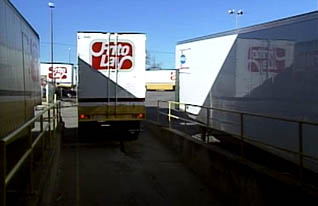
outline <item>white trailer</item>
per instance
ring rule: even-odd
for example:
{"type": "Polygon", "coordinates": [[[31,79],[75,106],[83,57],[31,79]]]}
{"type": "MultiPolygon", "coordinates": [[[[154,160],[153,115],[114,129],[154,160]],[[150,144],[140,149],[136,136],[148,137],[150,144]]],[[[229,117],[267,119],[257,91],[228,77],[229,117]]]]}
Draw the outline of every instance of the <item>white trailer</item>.
{"type": "Polygon", "coordinates": [[[126,127],[130,131],[134,132],[139,130],[140,121],[145,119],[145,108],[144,104],[145,98],[145,85],[146,39],[146,35],[141,33],[115,33],[93,32],[77,32],[77,39],[78,65],[79,77],[78,96],[79,106],[78,113],[80,126],[86,123],[97,123],[101,125],[114,126],[118,126],[122,129],[126,127]]]}
{"type": "Polygon", "coordinates": [[[159,70],[147,70],[146,73],[146,86],[147,90],[174,90],[175,88],[175,82],[176,74],[175,70],[167,69],[161,69],[159,70]]]}
{"type": "Polygon", "coordinates": [[[39,37],[36,32],[24,18],[8,0],[0,0],[0,138],[4,137],[22,125],[34,116],[34,106],[41,103],[40,79],[39,56],[39,37]]]}
{"type": "Polygon", "coordinates": [[[47,81],[53,83],[53,80],[55,80],[55,83],[57,87],[73,87],[75,83],[74,81],[73,83],[74,69],[73,64],[63,63],[58,63],[54,62],[52,68],[52,64],[48,62],[41,62],[40,67],[41,65],[41,76],[47,76],[47,81]]]}
{"type": "Polygon", "coordinates": [[[75,70],[73,64],[65,63],[60,63],[54,62],[52,68],[52,63],[48,62],[42,62],[40,66],[41,66],[41,76],[42,82],[45,82],[45,84],[42,84],[42,97],[46,99],[46,101],[50,101],[53,97],[53,94],[56,93],[58,97],[75,97],[76,83],[75,79],[74,81],[76,75],[75,70]],[[52,91],[54,90],[53,85],[55,85],[55,87],[56,91],[52,91]]]}
{"type": "MultiPolygon", "coordinates": [[[[213,108],[258,114],[299,121],[318,122],[318,91],[317,87],[318,69],[318,12],[310,13],[263,24],[179,42],[176,47],[176,67],[180,72],[180,102],[213,108]]],[[[243,131],[247,141],[280,156],[296,163],[300,162],[301,149],[304,155],[304,166],[309,169],[318,172],[318,162],[314,159],[318,157],[318,138],[315,137],[318,131],[318,127],[311,124],[291,122],[245,115],[243,120],[244,124],[243,131]],[[284,151],[277,148],[288,150],[291,152],[284,151]],[[299,124],[303,124],[301,130],[299,124]]],[[[227,112],[214,111],[208,114],[205,109],[190,107],[186,111],[195,115],[197,120],[205,123],[209,122],[211,127],[239,136],[241,132],[241,122],[240,115],[227,112]]]]}

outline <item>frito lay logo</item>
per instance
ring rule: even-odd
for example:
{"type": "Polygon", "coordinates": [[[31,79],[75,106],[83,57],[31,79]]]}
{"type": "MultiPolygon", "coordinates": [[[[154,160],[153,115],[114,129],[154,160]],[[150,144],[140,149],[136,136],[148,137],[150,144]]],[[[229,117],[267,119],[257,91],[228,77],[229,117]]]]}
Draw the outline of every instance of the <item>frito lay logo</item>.
{"type": "Polygon", "coordinates": [[[252,72],[268,72],[279,73],[281,72],[285,69],[286,53],[285,49],[281,48],[256,47],[250,47],[248,51],[248,70],[252,72]]]}
{"type": "Polygon", "coordinates": [[[117,42],[117,46],[114,41],[111,41],[110,44],[106,41],[100,40],[96,40],[91,43],[90,51],[91,61],[91,63],[92,67],[97,70],[114,69],[116,69],[116,64],[118,69],[124,71],[128,71],[132,69],[134,65],[134,50],[133,52],[134,47],[133,43],[128,41],[121,41],[117,42]]]}
{"type": "Polygon", "coordinates": [[[65,67],[56,67],[55,66],[54,71],[52,67],[49,67],[49,73],[48,75],[50,79],[66,79],[67,77],[67,68],[65,67]]]}

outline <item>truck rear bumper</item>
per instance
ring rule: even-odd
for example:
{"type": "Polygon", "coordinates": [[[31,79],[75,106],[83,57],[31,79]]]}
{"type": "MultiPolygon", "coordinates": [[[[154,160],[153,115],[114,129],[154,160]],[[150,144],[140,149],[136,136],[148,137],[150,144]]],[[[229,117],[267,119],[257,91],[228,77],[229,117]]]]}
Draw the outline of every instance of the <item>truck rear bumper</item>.
{"type": "Polygon", "coordinates": [[[128,104],[113,105],[109,104],[99,105],[91,105],[89,106],[80,104],[78,108],[78,116],[79,122],[96,122],[106,124],[110,123],[115,124],[117,123],[111,123],[114,122],[121,122],[125,121],[129,122],[134,121],[140,121],[145,120],[146,116],[146,109],[144,105],[139,104],[135,105],[136,104],[132,104],[126,105],[128,104]]]}

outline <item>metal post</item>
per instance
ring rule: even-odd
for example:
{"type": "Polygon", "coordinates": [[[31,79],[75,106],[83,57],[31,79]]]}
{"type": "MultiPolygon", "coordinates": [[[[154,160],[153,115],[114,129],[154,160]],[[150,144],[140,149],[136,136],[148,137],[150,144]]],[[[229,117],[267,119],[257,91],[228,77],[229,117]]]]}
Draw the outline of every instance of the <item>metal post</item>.
{"type": "Polygon", "coordinates": [[[57,102],[56,107],[56,120],[58,124],[59,121],[59,106],[60,102],[57,102]]]}
{"type": "MultiPolygon", "coordinates": [[[[180,94],[179,96],[180,90],[180,85],[179,87],[180,83],[180,70],[178,69],[176,69],[175,73],[176,77],[175,82],[175,101],[178,102],[180,101],[180,94]]],[[[179,107],[175,108],[179,110],[180,108],[180,106],[177,106],[179,107]]]]}
{"type": "Polygon", "coordinates": [[[240,123],[241,127],[240,129],[241,143],[241,157],[244,157],[244,124],[243,117],[243,113],[240,113],[240,121],[241,125],[240,123]]]}
{"type": "Polygon", "coordinates": [[[210,108],[207,108],[207,119],[206,134],[206,141],[209,142],[209,134],[210,120],[210,108]]]}
{"type": "Polygon", "coordinates": [[[6,182],[5,184],[6,176],[6,147],[5,142],[0,140],[0,206],[5,206],[6,204],[6,182]]]}
{"type": "Polygon", "coordinates": [[[40,133],[44,132],[43,131],[43,113],[40,117],[40,133]]]}
{"type": "Polygon", "coordinates": [[[59,113],[58,111],[59,122],[63,121],[62,120],[61,113],[61,108],[62,110],[61,106],[61,102],[59,102],[58,105],[58,109],[59,113]]]}
{"type": "Polygon", "coordinates": [[[53,73],[53,80],[52,78],[53,84],[53,94],[55,94],[55,88],[56,90],[55,85],[56,87],[55,82],[54,72],[53,59],[53,51],[54,53],[53,44],[53,8],[55,8],[55,7],[54,3],[50,2],[49,1],[48,5],[50,9],[50,20],[51,36],[51,65],[53,73]]]}
{"type": "Polygon", "coordinates": [[[115,53],[116,51],[115,56],[115,70],[116,74],[115,81],[116,82],[115,87],[115,117],[116,119],[117,111],[117,95],[118,79],[118,69],[121,69],[119,68],[118,67],[118,62],[119,64],[118,57],[118,35],[119,34],[115,33],[115,53]]]}
{"type": "Polygon", "coordinates": [[[171,128],[171,103],[172,102],[168,101],[168,116],[169,128],[171,128]]]}
{"type": "Polygon", "coordinates": [[[55,106],[56,108],[56,102],[55,105],[53,107],[53,116],[52,114],[53,118],[53,139],[55,137],[56,125],[56,119],[57,117],[56,110],[55,106]]]}
{"type": "Polygon", "coordinates": [[[48,109],[48,121],[49,127],[48,125],[49,129],[49,146],[51,146],[51,118],[50,109],[48,109]]]}
{"type": "MultiPolygon", "coordinates": [[[[33,151],[31,151],[29,158],[29,191],[32,195],[33,189],[33,179],[32,175],[33,171],[33,151]]],[[[28,146],[29,147],[27,148],[32,150],[32,142],[33,142],[31,129],[32,129],[30,125],[29,130],[28,146]]]]}
{"type": "Polygon", "coordinates": [[[108,43],[107,54],[106,58],[108,62],[106,65],[107,65],[108,71],[108,77],[106,84],[107,82],[107,118],[110,112],[110,86],[111,78],[110,74],[111,76],[110,68],[111,70],[110,65],[110,51],[111,37],[111,33],[109,33],[108,38],[108,43]]]}
{"type": "MultiPolygon", "coordinates": [[[[187,115],[187,105],[186,104],[184,104],[184,111],[185,111],[185,115],[187,115]]],[[[184,120],[184,126],[185,126],[185,130],[187,127],[186,127],[186,123],[188,122],[186,120],[184,120]]],[[[185,117],[187,117],[185,116],[185,117]]]]}
{"type": "Polygon", "coordinates": [[[157,121],[159,124],[159,112],[160,112],[159,108],[160,104],[159,105],[160,101],[158,99],[157,104],[157,121]]]}
{"type": "Polygon", "coordinates": [[[69,52],[69,63],[71,63],[70,56],[71,52],[71,48],[68,48],[69,52]]]}
{"type": "Polygon", "coordinates": [[[55,81],[54,72],[53,57],[53,49],[54,51],[53,46],[53,22],[52,24],[53,18],[53,11],[51,8],[50,12],[51,16],[50,15],[51,19],[51,26],[50,24],[51,28],[51,64],[53,76],[52,75],[53,80],[52,78],[53,86],[53,96],[55,93],[55,81]]]}
{"type": "MultiPolygon", "coordinates": [[[[44,162],[44,138],[42,135],[41,142],[41,152],[42,156],[41,161],[42,159],[42,165],[44,162]]],[[[42,133],[44,129],[43,126],[43,113],[40,117],[40,133],[42,133]]]]}
{"type": "Polygon", "coordinates": [[[299,132],[299,176],[300,182],[302,182],[303,176],[303,137],[302,126],[302,122],[299,122],[299,130],[298,128],[299,132]]]}

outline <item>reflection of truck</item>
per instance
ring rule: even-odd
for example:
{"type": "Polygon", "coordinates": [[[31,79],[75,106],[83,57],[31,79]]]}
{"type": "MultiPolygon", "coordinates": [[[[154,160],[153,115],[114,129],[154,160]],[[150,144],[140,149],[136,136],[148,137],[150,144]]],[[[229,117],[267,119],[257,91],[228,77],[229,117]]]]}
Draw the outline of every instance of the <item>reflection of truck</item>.
{"type": "Polygon", "coordinates": [[[0,83],[0,138],[5,136],[22,125],[34,116],[34,106],[41,103],[39,60],[39,36],[23,17],[8,0],[0,0],[0,83]]]}
{"type": "Polygon", "coordinates": [[[78,67],[79,74],[78,93],[78,100],[79,104],[78,108],[79,126],[81,127],[90,123],[113,128],[120,127],[121,130],[128,130],[133,133],[137,133],[140,129],[140,121],[145,119],[145,108],[144,104],[145,96],[145,63],[146,53],[145,44],[146,38],[145,34],[139,33],[114,33],[92,32],[78,32],[77,37],[78,67]]]}
{"type": "MultiPolygon", "coordinates": [[[[180,102],[228,110],[261,114],[292,120],[318,122],[318,94],[317,83],[318,71],[317,67],[318,41],[318,12],[314,12],[298,16],[218,34],[210,35],[180,42],[176,47],[176,66],[180,72],[180,102]]],[[[318,128],[308,124],[302,128],[302,140],[300,144],[298,125],[294,123],[256,117],[245,117],[243,130],[247,141],[288,160],[298,163],[299,159],[299,148],[303,149],[303,154],[318,159],[317,140],[316,136],[318,128]],[[274,147],[278,147],[285,149],[284,151],[274,147]],[[266,144],[274,146],[269,148],[266,144]],[[258,144],[257,141],[265,144],[258,144]]],[[[210,126],[240,136],[240,116],[226,112],[214,111],[208,114],[205,109],[190,107],[186,111],[196,115],[197,120],[207,123],[209,122],[210,126]]],[[[310,158],[304,158],[304,166],[318,173],[318,161],[310,158]]]]}
{"type": "Polygon", "coordinates": [[[146,86],[147,90],[174,90],[175,88],[175,70],[162,69],[158,69],[156,70],[147,70],[146,73],[146,86]]]}

